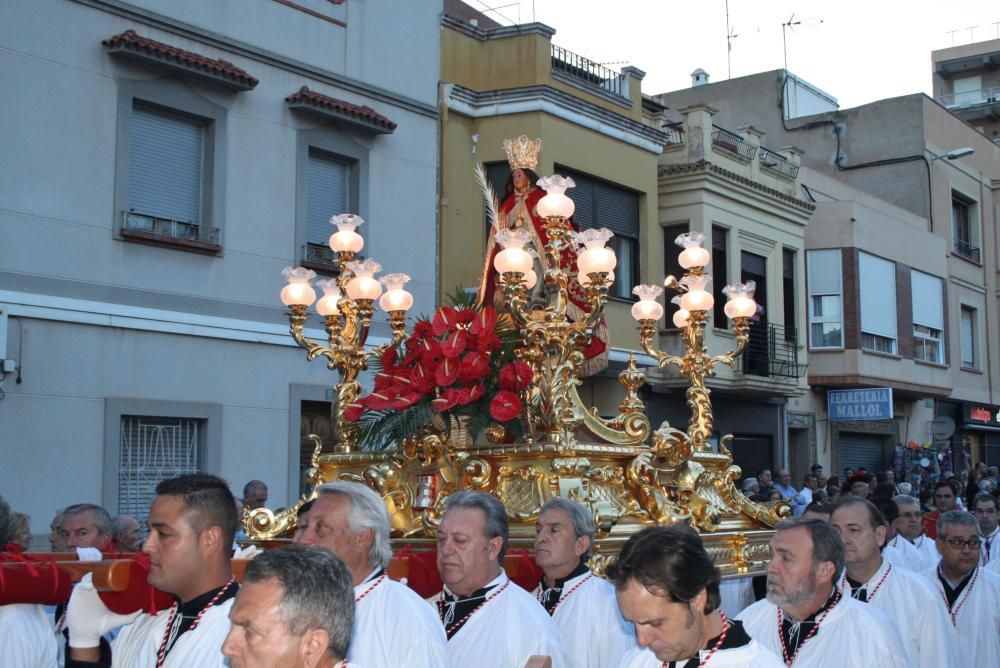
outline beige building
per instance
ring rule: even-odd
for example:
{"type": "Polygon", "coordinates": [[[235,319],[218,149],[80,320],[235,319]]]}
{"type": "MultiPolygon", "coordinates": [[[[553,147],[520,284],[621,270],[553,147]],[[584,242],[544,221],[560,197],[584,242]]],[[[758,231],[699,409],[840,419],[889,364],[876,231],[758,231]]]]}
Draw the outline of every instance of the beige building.
{"type": "Polygon", "coordinates": [[[788,415],[789,439],[797,445],[788,455],[797,476],[806,471],[805,459],[815,459],[837,473],[846,466],[880,468],[893,464],[901,471],[913,472],[919,459],[938,460],[943,471],[964,466],[963,451],[996,464],[1000,456],[996,347],[997,317],[997,210],[1000,181],[1000,148],[937,102],[921,94],[888,99],[848,110],[832,109],[803,117],[789,103],[802,83],[779,70],[668,93],[655,98],[669,108],[668,117],[677,119],[690,104],[710,104],[720,109],[713,122],[726,128],[751,123],[775,146],[794,144],[802,149],[801,197],[816,202],[816,211],[805,233],[805,292],[808,329],[808,396],[790,400],[788,415]],[[827,404],[831,391],[891,387],[894,412],[885,420],[869,406],[830,416],[827,404]],[[799,453],[795,431],[811,420],[815,422],[816,452],[799,453]],[[949,420],[957,428],[949,435],[949,420]]]}
{"type": "Polygon", "coordinates": [[[932,63],[933,93],[936,100],[954,114],[967,122],[995,142],[1000,141],[1000,39],[980,42],[933,51],[931,55],[932,63]]]}
{"type": "Polygon", "coordinates": [[[502,194],[509,172],[502,140],[522,134],[544,139],[537,171],[540,176],[556,173],[572,176],[578,185],[567,193],[577,202],[575,220],[579,228],[608,227],[614,231],[618,265],[606,313],[610,332],[612,365],[604,378],[597,379],[583,395],[603,412],[614,413],[620,394],[614,369],[622,366],[628,350],[640,347],[635,325],[630,316],[634,284],[654,281],[662,266],[658,250],[662,246],[657,227],[657,160],[668,135],[658,127],[659,105],[643,99],[640,88],[644,73],[630,66],[616,72],[565,50],[553,43],[554,29],[538,23],[502,27],[458,0],[446,1],[441,38],[440,155],[440,292],[443,297],[458,288],[477,288],[483,270],[488,232],[481,192],[474,175],[475,164],[482,162],[496,190],[502,194]]]}

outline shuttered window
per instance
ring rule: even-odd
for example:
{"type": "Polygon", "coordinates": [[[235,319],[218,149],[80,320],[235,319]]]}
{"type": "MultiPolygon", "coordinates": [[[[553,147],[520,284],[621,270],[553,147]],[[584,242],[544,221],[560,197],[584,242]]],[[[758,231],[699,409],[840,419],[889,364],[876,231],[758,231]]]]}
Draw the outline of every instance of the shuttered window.
{"type": "Polygon", "coordinates": [[[809,342],[811,348],[843,348],[842,301],[842,270],[840,249],[807,250],[807,263],[809,295],[808,311],[810,325],[809,342]]]}
{"type": "Polygon", "coordinates": [[[911,295],[914,335],[914,358],[940,364],[943,360],[943,304],[942,279],[916,270],[911,270],[911,295]]]}
{"type": "Polygon", "coordinates": [[[308,244],[325,247],[334,229],[329,222],[332,216],[344,213],[350,213],[348,205],[348,186],[349,164],[321,151],[310,149],[307,165],[306,191],[307,209],[306,221],[307,233],[306,239],[308,244]]]}
{"type": "Polygon", "coordinates": [[[150,217],[199,224],[201,217],[205,122],[136,103],[133,108],[132,115],[128,178],[128,208],[130,212],[150,217]]]}
{"type": "Polygon", "coordinates": [[[962,368],[973,369],[978,368],[978,357],[976,348],[977,309],[963,305],[961,308],[960,325],[961,355],[961,362],[962,368]]]}
{"type": "MultiPolygon", "coordinates": [[[[717,292],[724,286],[728,284],[728,229],[717,226],[712,226],[711,272],[713,277],[713,289],[717,292]]],[[[725,329],[728,324],[728,318],[725,314],[726,299],[715,299],[713,315],[713,327],[725,329]]]]}
{"type": "Polygon", "coordinates": [[[861,310],[862,347],[895,355],[897,334],[896,307],[895,263],[866,253],[860,252],[859,257],[859,287],[861,310]]]}
{"type": "Polygon", "coordinates": [[[156,486],[163,480],[190,473],[195,473],[201,469],[202,437],[206,420],[189,418],[172,418],[124,415],[121,418],[121,440],[119,446],[119,482],[118,513],[136,516],[142,526],[155,494],[156,486]]]}

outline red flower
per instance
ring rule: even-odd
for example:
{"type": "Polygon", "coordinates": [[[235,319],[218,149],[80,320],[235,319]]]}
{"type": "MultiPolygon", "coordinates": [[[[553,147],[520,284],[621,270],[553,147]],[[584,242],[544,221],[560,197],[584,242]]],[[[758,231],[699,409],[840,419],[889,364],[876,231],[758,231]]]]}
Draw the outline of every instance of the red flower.
{"type": "Polygon", "coordinates": [[[434,332],[432,324],[426,320],[420,320],[415,323],[411,337],[412,338],[423,339],[428,338],[434,335],[434,332]]]}
{"type": "Polygon", "coordinates": [[[398,359],[398,352],[395,347],[391,347],[384,351],[380,359],[382,368],[387,371],[392,370],[398,359]]]}
{"type": "Polygon", "coordinates": [[[515,360],[503,367],[500,372],[500,387],[504,390],[519,392],[525,390],[529,386],[532,379],[532,370],[530,365],[523,361],[519,360],[515,360]]]}
{"type": "Polygon", "coordinates": [[[381,411],[389,408],[391,403],[396,397],[396,393],[387,389],[377,392],[373,392],[366,398],[365,403],[367,407],[372,410],[381,411]]]}
{"type": "Polygon", "coordinates": [[[393,377],[391,374],[383,372],[379,372],[375,374],[374,383],[375,389],[380,390],[385,389],[391,386],[393,381],[393,377]]]}
{"type": "Polygon", "coordinates": [[[467,325],[473,322],[476,317],[476,311],[467,308],[456,310],[456,319],[458,323],[467,325]]]}
{"type": "Polygon", "coordinates": [[[441,345],[436,339],[426,339],[421,341],[420,350],[421,348],[421,359],[433,367],[441,363],[445,356],[444,356],[441,345]]]}
{"type": "Polygon", "coordinates": [[[351,403],[346,406],[344,412],[344,418],[349,421],[353,422],[357,422],[360,418],[364,411],[364,406],[359,403],[351,403]]]}
{"type": "Polygon", "coordinates": [[[474,345],[475,350],[483,352],[491,352],[500,348],[502,344],[499,338],[493,332],[486,332],[485,330],[477,336],[474,345]]]}
{"type": "Polygon", "coordinates": [[[440,336],[453,329],[457,322],[457,316],[456,311],[453,307],[445,306],[438,309],[433,319],[432,326],[434,335],[440,336]]]}
{"type": "Polygon", "coordinates": [[[438,387],[444,388],[452,385],[458,377],[459,369],[459,365],[458,361],[451,358],[445,358],[441,364],[437,368],[435,372],[434,379],[438,387]]]}
{"type": "Polygon", "coordinates": [[[470,333],[478,335],[481,333],[486,333],[493,334],[498,318],[494,307],[486,307],[474,317],[470,327],[470,333]]]}
{"type": "Polygon", "coordinates": [[[522,407],[519,397],[513,392],[506,390],[500,390],[490,402],[490,415],[499,422],[507,422],[516,418],[520,415],[522,407]]]}
{"type": "Polygon", "coordinates": [[[446,411],[455,406],[455,402],[456,398],[453,394],[443,393],[442,396],[435,399],[430,403],[441,412],[446,411]]]}
{"type": "Polygon", "coordinates": [[[430,393],[435,388],[435,382],[434,373],[422,362],[416,365],[411,375],[411,381],[414,385],[414,389],[424,394],[430,393]]]}
{"type": "Polygon", "coordinates": [[[441,346],[441,350],[445,357],[454,358],[458,357],[467,347],[469,335],[465,330],[458,330],[448,335],[447,339],[441,346]]]}
{"type": "Polygon", "coordinates": [[[475,385],[470,388],[469,397],[469,403],[477,401],[483,396],[485,392],[485,387],[480,384],[479,385],[475,385]]]}
{"type": "Polygon", "coordinates": [[[481,380],[489,375],[490,369],[489,356],[482,352],[476,352],[472,351],[465,354],[462,358],[459,367],[459,380],[465,384],[471,384],[481,380]]]}

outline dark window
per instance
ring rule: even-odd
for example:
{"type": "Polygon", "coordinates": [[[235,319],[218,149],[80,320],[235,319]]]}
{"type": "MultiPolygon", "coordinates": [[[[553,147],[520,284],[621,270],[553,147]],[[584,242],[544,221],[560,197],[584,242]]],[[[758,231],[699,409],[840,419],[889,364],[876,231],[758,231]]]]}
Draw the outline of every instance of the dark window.
{"type": "MultiPolygon", "coordinates": [[[[505,198],[504,195],[506,184],[510,177],[511,171],[509,165],[506,161],[499,161],[501,162],[485,163],[485,170],[488,182],[492,187],[496,197],[498,210],[505,198]]],[[[486,205],[484,201],[484,222],[488,231],[490,224],[486,211],[486,205]]]]}
{"type": "MultiPolygon", "coordinates": [[[[713,277],[711,288],[712,294],[719,294],[722,287],[728,284],[727,258],[728,230],[717,226],[712,226],[711,272],[713,277]]],[[[717,298],[714,307],[714,326],[723,329],[728,327],[728,320],[724,310],[725,306],[725,299],[717,298]]]]}
{"type": "Polygon", "coordinates": [[[788,249],[783,249],[783,301],[784,329],[786,341],[796,341],[796,328],[795,305],[796,298],[795,281],[795,252],[788,249]]]}
{"type": "Polygon", "coordinates": [[[973,215],[975,202],[953,191],[952,198],[953,244],[955,253],[976,262],[980,262],[980,249],[978,243],[978,237],[973,215]]]}
{"type": "Polygon", "coordinates": [[[741,255],[741,282],[754,281],[756,285],[754,299],[765,310],[751,320],[750,329],[750,343],[744,353],[744,371],[750,375],[769,376],[769,361],[768,346],[769,334],[767,322],[767,308],[766,257],[743,251],[741,255]]]}

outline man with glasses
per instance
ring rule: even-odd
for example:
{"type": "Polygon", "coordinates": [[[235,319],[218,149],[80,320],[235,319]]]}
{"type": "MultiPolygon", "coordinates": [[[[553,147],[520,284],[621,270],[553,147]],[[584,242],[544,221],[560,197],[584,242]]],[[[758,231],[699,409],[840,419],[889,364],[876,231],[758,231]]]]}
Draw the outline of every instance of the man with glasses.
{"type": "Polygon", "coordinates": [[[980,551],[980,565],[985,566],[994,561],[1000,561],[1000,526],[998,526],[998,503],[997,498],[990,494],[982,492],[974,496],[972,506],[973,512],[979,524],[981,542],[980,551]]]}
{"type": "Polygon", "coordinates": [[[980,529],[975,517],[970,513],[962,511],[947,511],[938,518],[936,544],[942,558],[937,567],[924,571],[923,575],[932,582],[955,627],[965,655],[963,664],[973,666],[1000,666],[1000,578],[995,571],[979,568],[980,548],[980,529]]]}
{"type": "Polygon", "coordinates": [[[907,541],[914,547],[921,557],[920,566],[913,569],[919,572],[937,565],[940,556],[933,540],[923,533],[922,522],[923,515],[921,511],[919,501],[914,497],[906,495],[898,495],[892,499],[898,510],[898,517],[891,522],[896,534],[894,538],[890,540],[889,545],[897,548],[902,541],[907,541]]]}
{"type": "Polygon", "coordinates": [[[959,491],[957,483],[949,479],[939,481],[936,485],[934,491],[934,497],[935,509],[925,514],[923,520],[923,529],[925,534],[932,539],[936,537],[936,530],[937,522],[941,515],[947,512],[958,510],[957,501],[959,491]]]}

